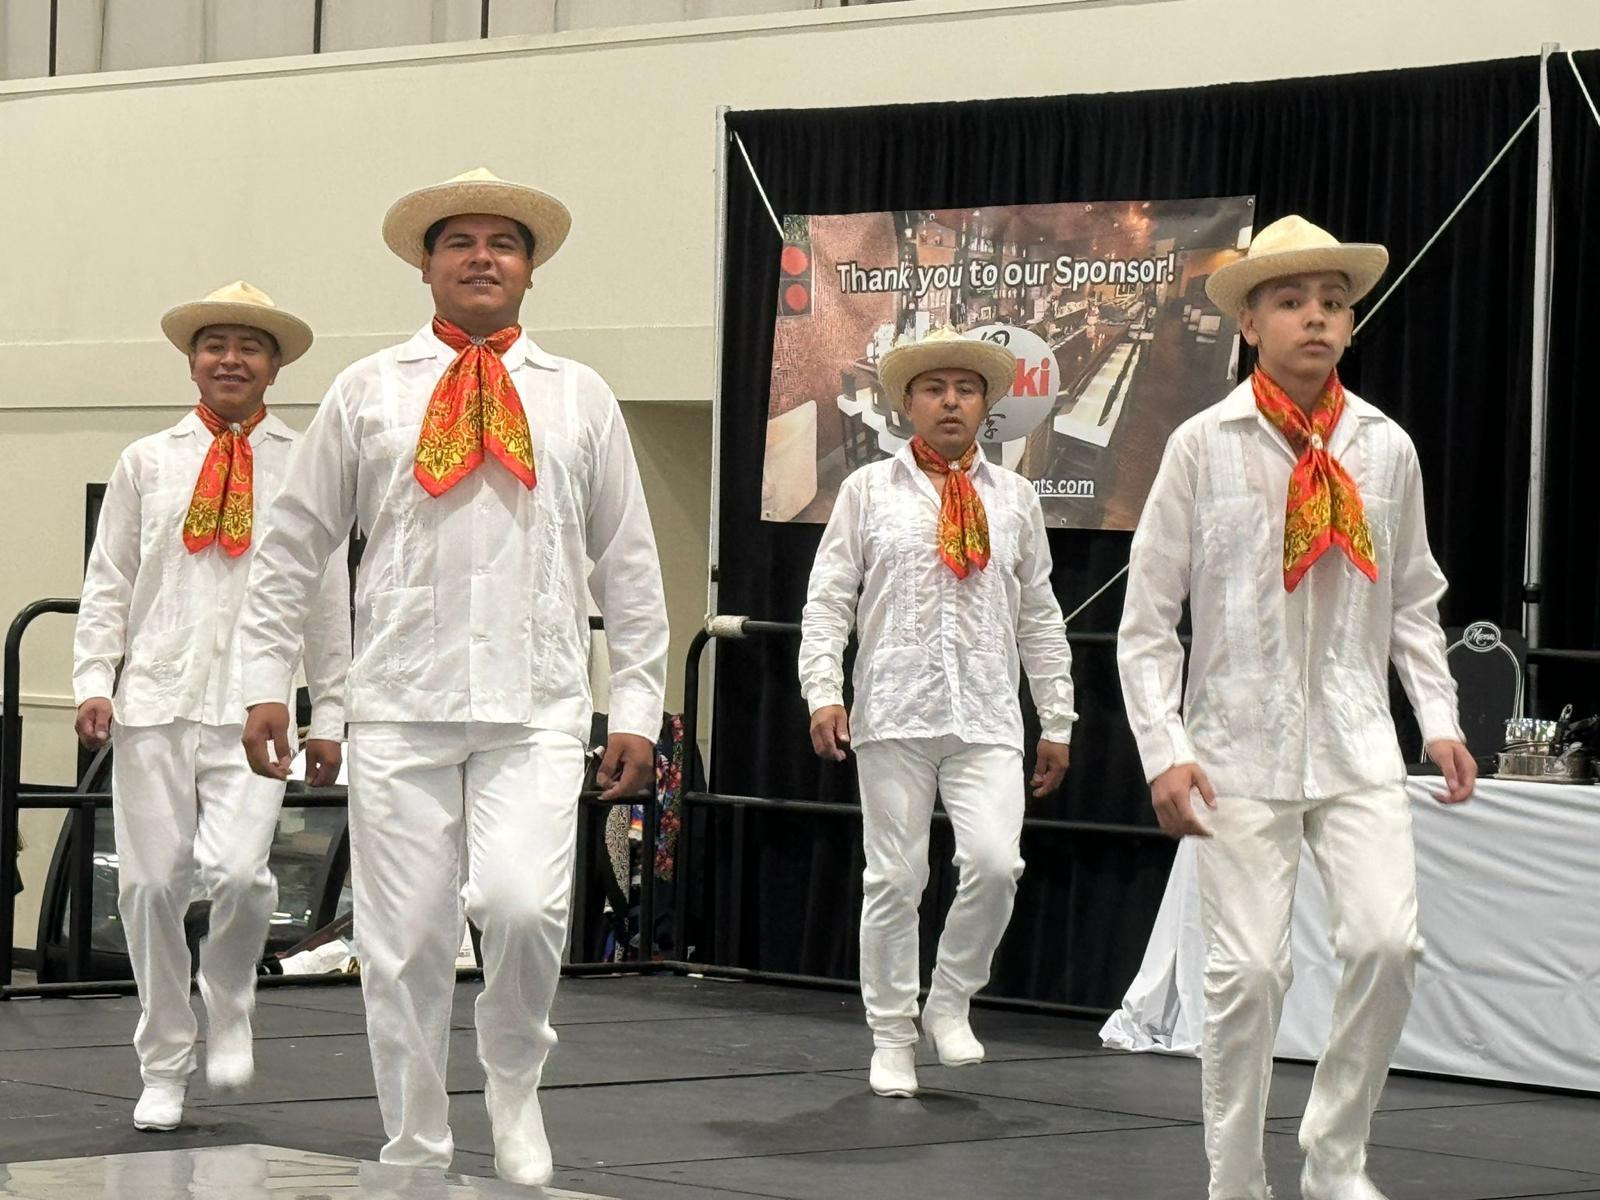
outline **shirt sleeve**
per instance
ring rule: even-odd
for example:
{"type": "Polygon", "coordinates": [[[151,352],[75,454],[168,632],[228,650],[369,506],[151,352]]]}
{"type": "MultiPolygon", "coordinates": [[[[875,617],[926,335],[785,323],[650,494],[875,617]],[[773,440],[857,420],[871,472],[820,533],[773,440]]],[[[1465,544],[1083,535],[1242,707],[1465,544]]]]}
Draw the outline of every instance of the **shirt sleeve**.
{"type": "Polygon", "coordinates": [[[1174,765],[1198,761],[1181,716],[1184,651],[1176,630],[1190,585],[1192,523],[1195,495],[1196,464],[1188,444],[1176,433],[1169,441],[1132,540],[1124,610],[1118,634],[1117,660],[1127,717],[1137,745],[1146,779],[1151,781],[1174,765]]]}
{"type": "Polygon", "coordinates": [[[798,671],[803,695],[812,714],[821,708],[843,704],[843,654],[855,622],[857,601],[865,569],[861,531],[862,497],[859,476],[849,476],[841,488],[820,542],[809,580],[807,598],[802,614],[802,633],[798,659],[798,671]]]}
{"type": "Polygon", "coordinates": [[[76,706],[94,697],[112,697],[117,671],[125,654],[129,615],[136,576],[140,565],[142,512],[139,485],[128,453],[122,454],[112,474],[99,513],[94,545],[88,559],[75,629],[73,687],[76,706]]]}
{"type": "Polygon", "coordinates": [[[608,732],[640,735],[654,744],[660,736],[664,708],[669,633],[658,554],[636,458],[618,403],[607,387],[605,394],[607,414],[596,448],[594,477],[590,482],[586,520],[586,548],[593,565],[589,578],[590,589],[603,618],[610,666],[608,732]]]}
{"type": "Polygon", "coordinates": [[[1408,439],[1401,468],[1396,535],[1394,539],[1391,590],[1393,606],[1391,657],[1417,718],[1425,746],[1440,740],[1464,740],[1458,719],[1457,687],[1446,660],[1446,639],[1438,620],[1438,603],[1449,585],[1430,551],[1427,535],[1420,466],[1408,439]]]}
{"type": "MultiPolygon", "coordinates": [[[[354,517],[358,452],[341,383],[336,381],[291,454],[282,491],[273,501],[272,520],[255,553],[241,617],[244,705],[286,702],[304,643],[332,632],[323,627],[311,634],[313,609],[328,572],[330,555],[346,540],[354,517]]],[[[317,653],[331,653],[334,658],[307,666],[315,703],[318,687],[327,686],[339,652],[319,640],[317,653]]],[[[342,727],[342,683],[338,688],[338,722],[342,727]]],[[[342,669],[347,670],[349,652],[346,632],[342,669]]],[[[333,724],[331,711],[317,731],[333,724]]]]}
{"type": "Polygon", "coordinates": [[[1023,531],[1018,569],[1021,586],[1017,633],[1018,648],[1045,740],[1069,744],[1075,720],[1072,656],[1060,607],[1050,581],[1052,562],[1040,502],[1031,487],[1027,489],[1026,512],[1027,523],[1023,531]]]}
{"type": "Polygon", "coordinates": [[[305,629],[304,648],[304,669],[312,703],[312,717],[308,735],[310,739],[343,740],[345,727],[344,694],[351,657],[350,584],[347,542],[340,544],[328,558],[305,629]]]}

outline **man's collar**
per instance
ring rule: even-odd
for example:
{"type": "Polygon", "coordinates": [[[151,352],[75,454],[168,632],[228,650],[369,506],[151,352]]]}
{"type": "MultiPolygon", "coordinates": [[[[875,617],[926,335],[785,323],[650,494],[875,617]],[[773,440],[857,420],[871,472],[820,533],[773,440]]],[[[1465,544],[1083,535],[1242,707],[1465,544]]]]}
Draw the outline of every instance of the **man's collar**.
{"type": "MultiPolygon", "coordinates": [[[[895,453],[894,460],[901,465],[915,477],[922,474],[921,468],[917,463],[911,447],[911,442],[907,439],[895,453]]],[[[981,473],[989,471],[991,467],[981,445],[979,445],[969,476],[975,477],[981,473]]]]}
{"type": "MultiPolygon", "coordinates": [[[[399,347],[396,353],[399,362],[412,362],[430,359],[453,359],[457,352],[448,346],[434,333],[430,322],[399,347]]],[[[540,369],[558,370],[558,364],[554,357],[543,351],[524,331],[502,357],[509,366],[526,364],[540,369]]]]}
{"type": "MultiPolygon", "coordinates": [[[[296,434],[268,406],[267,411],[261,422],[252,433],[252,437],[261,434],[283,440],[293,440],[296,434]]],[[[210,431],[195,410],[191,409],[179,423],[169,429],[169,434],[174,437],[187,436],[194,434],[211,437],[210,431]]]]}
{"type": "MultiPolygon", "coordinates": [[[[1247,376],[1219,405],[1219,419],[1224,422],[1252,419],[1258,412],[1251,380],[1247,376]]],[[[1383,413],[1347,389],[1345,393],[1346,409],[1350,414],[1360,420],[1383,420],[1383,413]]]]}

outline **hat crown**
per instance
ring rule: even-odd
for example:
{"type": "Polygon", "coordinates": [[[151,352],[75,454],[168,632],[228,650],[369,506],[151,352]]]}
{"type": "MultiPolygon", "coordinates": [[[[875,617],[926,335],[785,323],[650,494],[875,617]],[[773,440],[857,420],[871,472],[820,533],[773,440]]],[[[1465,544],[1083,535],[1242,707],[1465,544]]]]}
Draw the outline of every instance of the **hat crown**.
{"type": "Polygon", "coordinates": [[[448,180],[449,184],[479,182],[504,183],[501,179],[485,167],[480,166],[457,175],[448,180]]]}
{"type": "Polygon", "coordinates": [[[205,302],[245,304],[268,308],[277,307],[269,296],[244,280],[237,280],[213,291],[205,297],[205,302]]]}
{"type": "Polygon", "coordinates": [[[1327,231],[1297,215],[1290,215],[1273,222],[1258,232],[1251,242],[1247,254],[1247,258],[1301,251],[1336,248],[1343,245],[1327,231]]]}

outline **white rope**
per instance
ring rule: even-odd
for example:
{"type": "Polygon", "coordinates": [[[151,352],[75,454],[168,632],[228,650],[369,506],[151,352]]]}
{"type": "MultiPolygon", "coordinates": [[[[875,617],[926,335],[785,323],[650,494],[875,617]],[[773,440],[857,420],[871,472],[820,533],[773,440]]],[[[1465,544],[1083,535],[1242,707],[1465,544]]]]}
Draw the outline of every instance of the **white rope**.
{"type": "Polygon", "coordinates": [[[1600,125],[1600,111],[1591,95],[1583,78],[1578,69],[1572,52],[1569,50],[1565,52],[1572,72],[1597,124],[1600,125]]]}
{"type": "Polygon", "coordinates": [[[739,134],[735,131],[732,136],[740,152],[755,187],[768,212],[780,240],[784,240],[785,236],[782,226],[764,189],[739,134]]]}
{"type": "Polygon", "coordinates": [[[1475,182],[1403,271],[1398,275],[1352,331],[1352,338],[1368,323],[1442,235],[1522,134],[1537,117],[1540,108],[1536,105],[1475,182]]]}
{"type": "Polygon", "coordinates": [[[1068,625],[1090,605],[1103,594],[1124,575],[1128,572],[1130,564],[1124,564],[1112,577],[1086,600],[1063,619],[1063,624],[1068,625]]]}

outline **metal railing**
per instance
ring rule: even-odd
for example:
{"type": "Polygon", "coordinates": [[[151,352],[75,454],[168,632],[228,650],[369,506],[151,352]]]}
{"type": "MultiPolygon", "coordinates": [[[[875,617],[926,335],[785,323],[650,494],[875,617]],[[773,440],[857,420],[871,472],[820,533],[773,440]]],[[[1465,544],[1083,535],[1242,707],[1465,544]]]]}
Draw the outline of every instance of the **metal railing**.
{"type": "MultiPolygon", "coordinates": [[[[4,649],[3,711],[0,715],[0,1000],[32,996],[61,996],[133,992],[134,980],[91,979],[95,813],[112,805],[111,793],[86,789],[106,751],[99,752],[77,789],[22,790],[20,765],[22,742],[20,704],[21,645],[27,631],[39,617],[77,614],[78,599],[56,598],[36,601],[24,607],[8,629],[4,649]],[[69,886],[70,918],[66,932],[67,981],[14,986],[15,889],[19,873],[17,855],[21,811],[37,809],[67,810],[71,815],[69,886]]],[[[641,962],[653,959],[655,949],[653,863],[660,822],[658,799],[652,782],[647,792],[606,801],[596,789],[580,793],[580,804],[596,807],[643,805],[646,872],[641,877],[639,905],[641,962]]],[[[297,788],[285,794],[284,807],[314,808],[347,807],[348,795],[343,785],[318,788],[297,788]]],[[[639,969],[634,962],[565,963],[562,972],[575,975],[630,973],[639,969]]],[[[350,983],[357,975],[267,975],[260,981],[268,985],[350,983]]],[[[599,618],[590,618],[591,629],[604,629],[599,618]]],[[[469,969],[462,974],[470,978],[480,973],[469,969]]],[[[586,824],[580,820],[580,838],[586,824]]]]}

